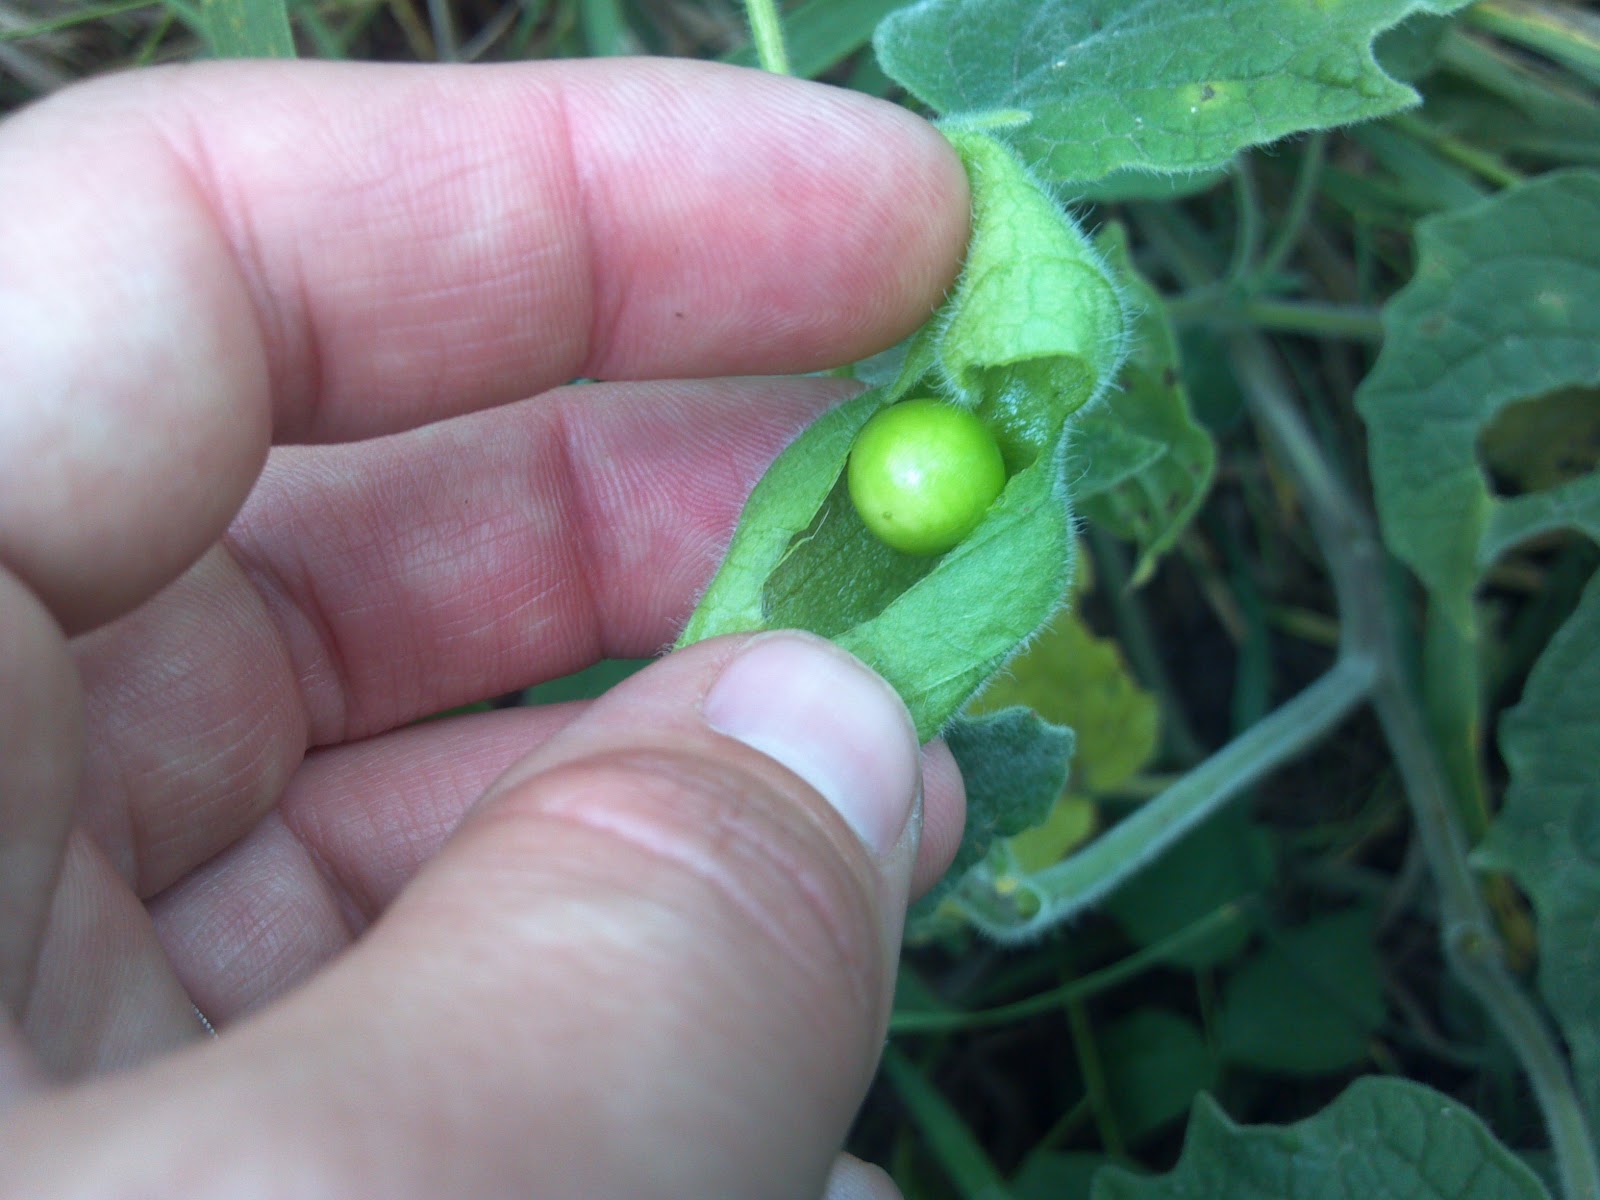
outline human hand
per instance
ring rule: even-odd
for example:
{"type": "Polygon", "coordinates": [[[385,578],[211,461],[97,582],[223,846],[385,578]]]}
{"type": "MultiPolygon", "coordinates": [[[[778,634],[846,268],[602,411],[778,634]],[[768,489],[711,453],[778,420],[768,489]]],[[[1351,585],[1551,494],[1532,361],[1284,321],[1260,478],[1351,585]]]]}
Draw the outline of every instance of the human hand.
{"type": "MultiPolygon", "coordinates": [[[[0,1001],[0,1196],[816,1196],[882,1044],[906,895],[942,870],[959,835],[961,783],[946,750],[916,751],[904,709],[854,661],[797,634],[708,642],[664,659],[592,705],[513,710],[416,725],[428,713],[668,643],[716,563],[747,490],[780,447],[845,390],[823,379],[559,384],[568,379],[664,380],[813,370],[887,346],[925,318],[953,277],[966,230],[966,185],[952,153],[926,125],[859,96],[702,64],[614,61],[473,70],[234,64],[121,76],[63,94],[0,126],[0,670],[0,1001]],[[206,1040],[190,998],[224,1030],[206,1040]]],[[[845,1167],[831,1194],[893,1194],[881,1175],[845,1167]]]]}

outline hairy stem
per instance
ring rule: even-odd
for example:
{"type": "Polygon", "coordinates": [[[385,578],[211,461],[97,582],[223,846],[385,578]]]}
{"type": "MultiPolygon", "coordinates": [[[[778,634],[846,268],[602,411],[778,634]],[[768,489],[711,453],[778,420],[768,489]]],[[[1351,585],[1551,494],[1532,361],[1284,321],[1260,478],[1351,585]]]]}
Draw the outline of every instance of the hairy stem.
{"type": "MultiPolygon", "coordinates": [[[[1034,882],[1043,895],[1070,897],[1073,911],[1090,906],[1107,895],[1126,878],[1149,865],[1185,835],[1250,786],[1322,739],[1369,695],[1377,674],[1369,660],[1346,654],[1325,675],[1180,778],[1158,796],[1132,813],[1076,854],[1036,875],[1034,882]]],[[[1063,914],[1051,911],[1052,921],[1063,914]]]]}

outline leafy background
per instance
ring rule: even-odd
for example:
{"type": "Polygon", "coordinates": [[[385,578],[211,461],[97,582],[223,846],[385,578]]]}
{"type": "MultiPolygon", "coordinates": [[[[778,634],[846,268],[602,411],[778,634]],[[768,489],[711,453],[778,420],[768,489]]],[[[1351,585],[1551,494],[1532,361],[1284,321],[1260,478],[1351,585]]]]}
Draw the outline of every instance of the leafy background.
{"type": "MultiPolygon", "coordinates": [[[[1117,390],[1073,418],[1069,461],[1080,541],[1072,602],[970,707],[1004,733],[1019,702],[1075,733],[1070,777],[1008,757],[971,758],[975,832],[960,870],[915,915],[884,1072],[853,1137],[856,1151],[888,1166],[907,1197],[1572,1197],[1597,1195],[1594,1131],[1600,1110],[1600,620],[1600,20],[1562,0],[1348,0],[1332,6],[1253,0],[809,0],[783,10],[792,69],[1001,137],[1083,222],[1136,316],[1117,390]]],[[[97,71],[219,54],[470,61],[654,52],[755,63],[742,12],[725,0],[0,0],[0,109],[97,71]]],[[[607,662],[581,676],[488,703],[537,703],[595,692],[639,665],[607,662]]]]}

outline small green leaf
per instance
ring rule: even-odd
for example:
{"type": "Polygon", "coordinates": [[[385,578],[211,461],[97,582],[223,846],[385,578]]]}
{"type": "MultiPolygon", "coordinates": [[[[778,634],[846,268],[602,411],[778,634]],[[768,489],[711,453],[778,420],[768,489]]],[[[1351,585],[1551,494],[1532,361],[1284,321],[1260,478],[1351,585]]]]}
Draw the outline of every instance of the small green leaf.
{"type": "Polygon", "coordinates": [[[922,738],[933,737],[976,690],[1059,607],[1070,577],[1074,548],[1063,445],[1067,418],[1099,395],[1115,378],[1127,342],[1121,296],[1089,242],[1008,151],[984,135],[956,130],[949,135],[972,177],[974,218],[966,265],[950,300],[906,349],[897,377],[822,417],[779,457],[751,494],[726,558],[680,640],[680,645],[726,633],[795,626],[832,638],[887,678],[906,700],[922,738]],[[942,556],[914,557],[892,550],[867,531],[840,478],[857,433],[878,409],[908,396],[934,394],[975,411],[999,443],[1010,478],[975,532],[942,556]]]}
{"type": "Polygon", "coordinates": [[[1117,459],[1119,446],[1136,437],[1160,451],[1109,486],[1093,487],[1089,479],[1079,480],[1076,494],[1084,515],[1117,536],[1134,542],[1141,551],[1133,582],[1148,578],[1160,556],[1172,547],[1201,506],[1213,478],[1216,454],[1211,435],[1192,417],[1175,335],[1159,293],[1134,269],[1123,228],[1112,224],[1096,241],[1121,283],[1125,299],[1135,313],[1130,356],[1124,364],[1113,403],[1083,411],[1072,423],[1069,465],[1088,464],[1084,469],[1093,474],[1101,458],[1117,459]]]}
{"type": "Polygon", "coordinates": [[[1091,1200],[1352,1200],[1550,1200],[1536,1175],[1495,1139],[1473,1111],[1424,1085],[1393,1078],[1362,1078],[1319,1114],[1287,1127],[1235,1125],[1208,1096],[1196,1101],[1180,1162],[1170,1174],[1142,1178],[1118,1168],[1106,1168],[1096,1176],[1091,1200]]]}
{"type": "Polygon", "coordinates": [[[1385,541],[1420,577],[1444,613],[1464,634],[1474,631],[1472,594],[1481,572],[1516,541],[1553,528],[1576,528],[1600,540],[1600,476],[1592,473],[1543,491],[1507,498],[1494,498],[1478,460],[1478,438],[1503,409],[1529,396],[1600,383],[1600,204],[1600,173],[1573,171],[1549,175],[1464,210],[1429,218],[1418,225],[1419,261],[1415,277],[1384,309],[1386,341],[1377,363],[1358,391],[1357,404],[1368,426],[1374,479],[1385,541]]]}
{"type": "Polygon", "coordinates": [[[1384,1017],[1372,912],[1358,909],[1322,918],[1276,936],[1230,978],[1223,992],[1219,1039],[1222,1055],[1227,1061],[1266,1070],[1303,1074],[1329,1073],[1357,1065],[1367,1058],[1369,1041],[1384,1017]]]}
{"type": "Polygon", "coordinates": [[[1591,578],[1577,609],[1552,639],[1530,673],[1520,704],[1506,715],[1500,726],[1500,746],[1513,778],[1504,806],[1475,857],[1481,866],[1510,872],[1531,897],[1537,914],[1540,946],[1539,986],[1571,1049],[1577,1079],[1592,1120],[1600,1119],[1600,862],[1600,662],[1600,574],[1591,578]]]}
{"type": "Polygon", "coordinates": [[[1135,1143],[1184,1114],[1198,1094],[1215,1084],[1218,1066],[1201,1032],[1191,1020],[1169,1009],[1152,1007],[1138,1009],[1112,1023],[1097,1035],[1104,1066],[1108,1093],[1118,1128],[1130,1143],[1135,1143]]]}
{"type": "MultiPolygon", "coordinates": [[[[1163,855],[1158,868],[1140,872],[1125,880],[1108,899],[1105,907],[1136,943],[1144,947],[1159,944],[1189,924],[1194,913],[1206,912],[1264,889],[1273,878],[1274,859],[1267,834],[1243,812],[1226,810],[1201,825],[1163,855]]],[[[1213,966],[1233,958],[1246,946],[1255,922],[1244,920],[1220,930],[1215,936],[1185,948],[1173,961],[1189,967],[1213,966]]]]}
{"type": "Polygon", "coordinates": [[[1273,0],[926,0],[888,16],[873,39],[883,69],[922,100],[953,119],[994,129],[1017,147],[1026,161],[1053,180],[1082,186],[1124,169],[1163,173],[1207,171],[1224,165],[1240,150],[1299,132],[1372,119],[1415,104],[1416,92],[1382,73],[1372,55],[1374,36],[1417,11],[1447,12],[1463,5],[1442,0],[1344,0],[1336,4],[1287,4],[1273,0]]]}

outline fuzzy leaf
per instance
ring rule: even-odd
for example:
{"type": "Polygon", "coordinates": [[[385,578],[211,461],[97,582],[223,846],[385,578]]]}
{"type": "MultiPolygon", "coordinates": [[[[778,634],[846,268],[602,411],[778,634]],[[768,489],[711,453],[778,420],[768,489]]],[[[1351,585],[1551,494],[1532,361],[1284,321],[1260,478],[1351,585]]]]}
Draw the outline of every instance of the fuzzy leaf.
{"type": "Polygon", "coordinates": [[[946,896],[962,885],[975,866],[980,865],[996,842],[1043,822],[1066,783],[1074,742],[1073,731],[1047,722],[1026,708],[1014,707],[994,713],[959,719],[949,726],[945,737],[965,781],[967,800],[967,825],[960,848],[944,878],[919,903],[915,911],[920,915],[930,914],[946,896]]]}
{"type": "Polygon", "coordinates": [[[1111,485],[1094,489],[1087,478],[1079,481],[1075,492],[1085,516],[1113,533],[1138,545],[1141,554],[1133,576],[1136,584],[1149,576],[1159,556],[1169,550],[1200,508],[1213,478],[1216,454],[1212,437],[1192,416],[1180,362],[1177,341],[1159,293],[1134,269],[1123,228],[1112,224],[1096,239],[1135,314],[1130,355],[1123,367],[1114,404],[1086,410],[1073,420],[1069,453],[1069,475],[1080,467],[1092,476],[1103,458],[1117,459],[1117,447],[1135,437],[1159,451],[1111,485]]]}
{"type": "Polygon", "coordinates": [[[1500,727],[1501,749],[1513,777],[1505,804],[1475,857],[1481,866],[1510,872],[1531,897],[1537,914],[1540,946],[1539,985],[1572,1051],[1576,1076],[1592,1120],[1600,1117],[1600,705],[1600,574],[1591,579],[1575,612],[1555,635],[1531,671],[1520,704],[1505,716],[1500,727]]]}
{"type": "Polygon", "coordinates": [[[1394,1078],[1367,1077],[1356,1081],[1322,1112],[1290,1126],[1242,1126],[1232,1122],[1209,1096],[1197,1100],[1178,1167],[1162,1177],[1140,1177],[1115,1167],[1096,1174],[1091,1200],[1191,1200],[1198,1197],[1226,1197],[1230,1200],[1526,1200],[1550,1200],[1533,1172],[1497,1141],[1472,1110],[1423,1085],[1394,1078]]]}
{"type": "Polygon", "coordinates": [[[1059,605],[1070,577],[1074,548],[1063,449],[1066,419],[1108,386],[1120,365],[1127,334],[1120,296],[1090,243],[1004,148],[984,135],[957,131],[950,135],[973,180],[973,232],[963,273],[945,307],[907,347],[896,378],[825,415],[779,456],[750,497],[723,565],[686,628],[679,645],[726,633],[794,626],[832,638],[887,678],[906,700],[923,739],[934,736],[977,689],[1059,605]],[[995,434],[1006,458],[1009,482],[976,531],[943,556],[917,559],[892,550],[867,531],[848,496],[841,476],[857,431],[879,407],[910,396],[933,394],[973,409],[995,434]]]}
{"type": "Polygon", "coordinates": [[[1122,168],[1161,173],[1206,171],[1227,163],[1239,150],[1299,132],[1367,120],[1411,106],[1416,92],[1384,74],[1373,58],[1372,39],[1415,11],[1446,12],[1462,6],[1461,0],[1345,0],[1336,4],[1285,4],[1277,0],[925,0],[887,16],[873,43],[885,71],[920,99],[955,120],[992,129],[1016,146],[1024,159],[1051,180],[1083,186],[1122,168]]]}
{"type": "Polygon", "coordinates": [[[1542,177],[1467,209],[1427,219],[1418,225],[1419,261],[1415,277],[1384,309],[1386,341],[1374,369],[1358,390],[1357,404],[1367,423],[1378,505],[1385,541],[1420,577],[1448,618],[1466,634],[1473,630],[1472,593],[1481,572],[1512,544],[1550,528],[1575,528],[1600,541],[1600,475],[1590,472],[1549,489],[1504,499],[1493,496],[1478,458],[1478,438],[1510,404],[1556,390],[1600,384],[1600,196],[1600,174],[1571,170],[1542,177]]]}

